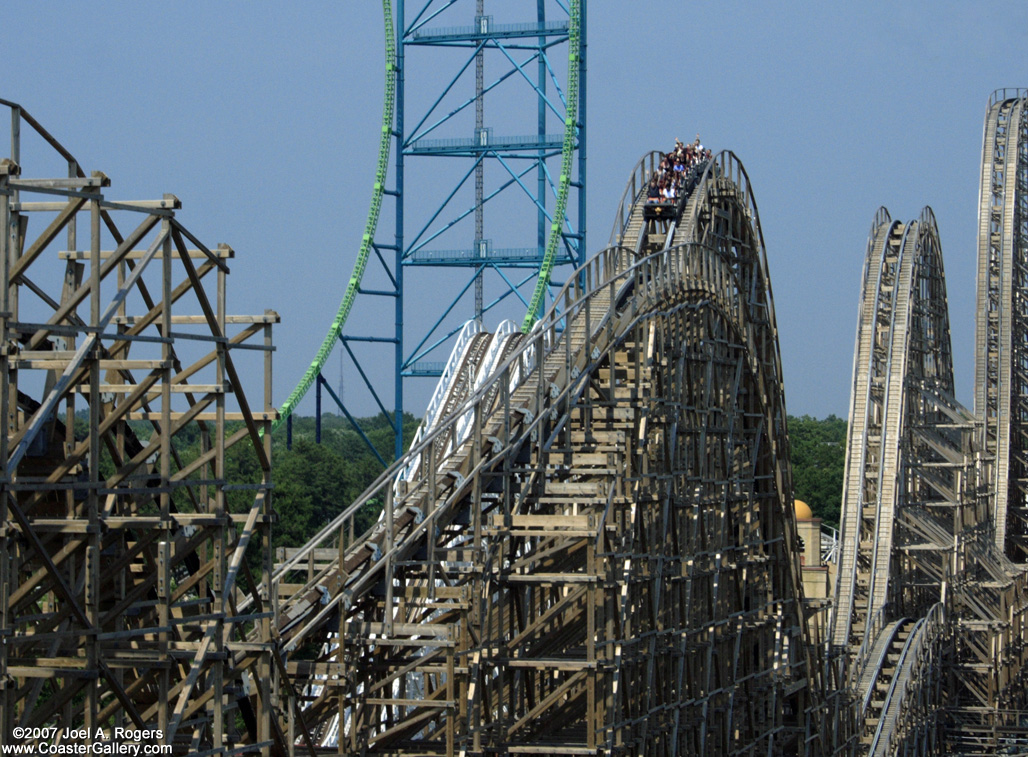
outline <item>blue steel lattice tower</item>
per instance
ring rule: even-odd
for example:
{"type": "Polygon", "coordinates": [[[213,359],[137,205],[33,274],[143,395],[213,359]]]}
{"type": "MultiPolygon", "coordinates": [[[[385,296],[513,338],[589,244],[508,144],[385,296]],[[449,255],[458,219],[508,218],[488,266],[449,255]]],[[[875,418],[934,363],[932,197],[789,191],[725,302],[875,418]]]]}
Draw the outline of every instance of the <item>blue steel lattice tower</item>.
{"type": "MultiPolygon", "coordinates": [[[[503,317],[522,319],[526,311],[542,311],[552,268],[562,268],[562,278],[583,262],[586,253],[585,0],[535,0],[534,20],[519,18],[533,3],[477,0],[420,0],[411,13],[403,0],[396,3],[396,79],[393,187],[385,192],[395,203],[395,243],[374,242],[374,250],[385,271],[385,287],[360,293],[395,299],[395,323],[392,335],[367,334],[368,325],[356,324],[339,338],[376,404],[393,422],[396,457],[401,455],[405,380],[440,376],[454,337],[468,319],[479,319],[492,328],[503,317]],[[359,342],[379,351],[378,359],[363,357],[364,364],[383,361],[382,346],[392,347],[394,412],[385,412],[386,386],[370,377],[350,345],[359,342]]],[[[322,387],[333,394],[325,381],[318,380],[319,413],[322,387]]],[[[340,409],[350,417],[342,403],[333,396],[340,409]]]]}

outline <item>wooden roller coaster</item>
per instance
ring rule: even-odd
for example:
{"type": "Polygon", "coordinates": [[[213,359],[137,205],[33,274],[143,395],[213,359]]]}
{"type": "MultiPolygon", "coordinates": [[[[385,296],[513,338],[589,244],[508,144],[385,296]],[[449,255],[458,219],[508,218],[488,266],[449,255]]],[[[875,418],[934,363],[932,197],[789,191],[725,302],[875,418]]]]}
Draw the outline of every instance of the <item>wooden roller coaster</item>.
{"type": "Polygon", "coordinates": [[[54,727],[68,743],[72,729],[148,728],[175,754],[911,755],[1012,753],[1025,744],[1025,576],[1024,345],[1028,117],[1021,91],[999,93],[990,101],[983,168],[976,407],[972,413],[955,401],[941,245],[930,209],[908,224],[877,212],[868,245],[856,349],[837,582],[831,604],[804,597],[774,307],[759,217],[746,171],[730,151],[705,162],[672,213],[647,213],[645,190],[659,155],[644,155],[629,178],[608,246],[571,277],[535,329],[462,336],[411,450],[306,544],[272,561],[271,330],[277,315],[229,316],[225,310],[229,247],[206,246],[181,224],[179,200],[114,201],[103,173],[90,174],[22,108],[11,102],[11,156],[0,164],[0,405],[6,418],[0,523],[0,741],[43,746],[54,727]],[[26,178],[24,152],[61,178],[26,178]],[[199,439],[199,454],[183,456],[178,441],[199,439]],[[263,398],[255,409],[245,395],[250,382],[263,398]],[[369,505],[382,515],[362,529],[369,505]]]}

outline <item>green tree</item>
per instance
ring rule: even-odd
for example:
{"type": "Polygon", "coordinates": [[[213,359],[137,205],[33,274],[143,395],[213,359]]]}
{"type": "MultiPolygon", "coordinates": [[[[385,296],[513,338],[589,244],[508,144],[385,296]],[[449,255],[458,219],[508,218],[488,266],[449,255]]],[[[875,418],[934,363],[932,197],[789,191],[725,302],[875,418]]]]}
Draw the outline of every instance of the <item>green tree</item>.
{"type": "MultiPolygon", "coordinates": [[[[344,416],[324,415],[321,424],[321,444],[316,444],[316,418],[294,416],[292,449],[287,449],[284,427],[274,436],[274,505],[278,518],[273,534],[273,546],[300,546],[354,502],[383,472],[383,465],[344,416]]],[[[360,428],[383,460],[392,462],[393,444],[392,424],[386,415],[358,419],[360,428]]],[[[355,527],[358,533],[372,525],[381,511],[381,498],[372,498],[355,517],[355,527]]],[[[404,449],[408,447],[418,425],[418,419],[408,413],[403,417],[404,449]]]]}
{"type": "Polygon", "coordinates": [[[307,511],[307,529],[316,530],[344,510],[357,494],[353,465],[325,444],[318,445],[306,437],[295,442],[292,450],[279,450],[275,456],[274,478],[276,485],[276,507],[281,519],[287,504],[292,508],[304,507],[307,511]],[[279,499],[284,500],[280,507],[279,499]]]}
{"type": "Polygon", "coordinates": [[[833,415],[821,420],[806,415],[798,417],[789,416],[788,421],[794,494],[809,505],[814,515],[823,519],[827,524],[837,526],[840,520],[847,428],[847,422],[833,415]]]}

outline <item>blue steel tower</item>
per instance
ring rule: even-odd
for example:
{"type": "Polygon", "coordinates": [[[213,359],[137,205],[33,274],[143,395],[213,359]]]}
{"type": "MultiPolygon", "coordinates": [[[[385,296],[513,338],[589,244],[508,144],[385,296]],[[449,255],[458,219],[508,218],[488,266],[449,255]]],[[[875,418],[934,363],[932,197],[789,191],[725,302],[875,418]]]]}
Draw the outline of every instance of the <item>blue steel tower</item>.
{"type": "MultiPolygon", "coordinates": [[[[395,5],[395,58],[392,67],[395,89],[392,186],[375,189],[393,200],[395,239],[384,243],[380,228],[369,244],[381,265],[375,274],[382,287],[358,279],[358,298],[391,299],[394,304],[393,333],[386,333],[381,318],[362,319],[362,306],[338,336],[354,364],[366,391],[393,424],[395,456],[401,455],[405,381],[439,377],[456,333],[472,318],[493,326],[503,317],[514,318],[527,330],[544,308],[554,270],[561,278],[583,262],[586,252],[586,76],[586,0],[537,0],[533,3],[490,0],[431,0],[411,4],[400,0],[395,5]],[[386,388],[370,366],[383,365],[386,350],[392,351],[392,386],[386,388]],[[388,388],[393,389],[393,412],[385,409],[388,388]]],[[[352,415],[319,372],[317,383],[317,412],[320,418],[323,389],[353,423],[352,415]]]]}
{"type": "MultiPolygon", "coordinates": [[[[470,3],[426,3],[409,17],[400,2],[399,85],[397,93],[397,178],[408,189],[396,221],[396,235],[409,292],[426,295],[412,280],[423,269],[449,269],[452,287],[445,296],[434,291],[436,314],[408,331],[412,338],[397,365],[398,383],[411,376],[439,377],[450,339],[469,318],[483,319],[508,298],[517,301],[521,313],[533,307],[527,293],[548,277],[547,244],[556,229],[550,266],[573,266],[585,261],[585,69],[584,4],[536,0],[534,20],[487,15],[484,0],[476,0],[474,16],[469,18],[470,3]],[[405,178],[415,164],[443,159],[453,167],[450,171],[431,169],[439,183],[410,185],[405,178]],[[560,166],[567,131],[577,162],[577,176],[562,176],[560,166]],[[561,178],[568,184],[563,190],[578,195],[574,214],[559,204],[561,178]],[[574,79],[577,92],[576,112],[569,112],[568,93],[574,79]],[[487,276],[498,285],[487,300],[484,293],[487,276]],[[411,211],[414,190],[420,193],[417,218],[411,211]]],[[[494,2],[497,12],[523,13],[527,4],[494,2]]]]}

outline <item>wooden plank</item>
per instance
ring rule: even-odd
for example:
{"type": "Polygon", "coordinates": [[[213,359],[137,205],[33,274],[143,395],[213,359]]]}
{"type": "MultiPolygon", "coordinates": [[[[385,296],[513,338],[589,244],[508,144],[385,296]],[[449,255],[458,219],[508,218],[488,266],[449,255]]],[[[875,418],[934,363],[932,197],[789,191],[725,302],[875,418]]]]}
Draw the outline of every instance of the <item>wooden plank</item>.
{"type": "MultiPolygon", "coordinates": [[[[89,261],[91,252],[82,250],[69,251],[62,250],[57,253],[60,260],[89,261]]],[[[235,257],[233,248],[227,247],[216,247],[209,252],[216,257],[222,259],[231,259],[235,257]]],[[[124,257],[128,260],[139,260],[144,256],[145,250],[129,250],[124,257]]],[[[200,249],[191,249],[187,252],[192,259],[208,259],[210,256],[200,249]]],[[[109,250],[101,250],[100,254],[102,261],[110,258],[114,253],[109,250]]],[[[155,259],[163,259],[163,253],[159,250],[155,259]]],[[[174,252],[172,258],[178,258],[179,254],[174,252]]]]}

